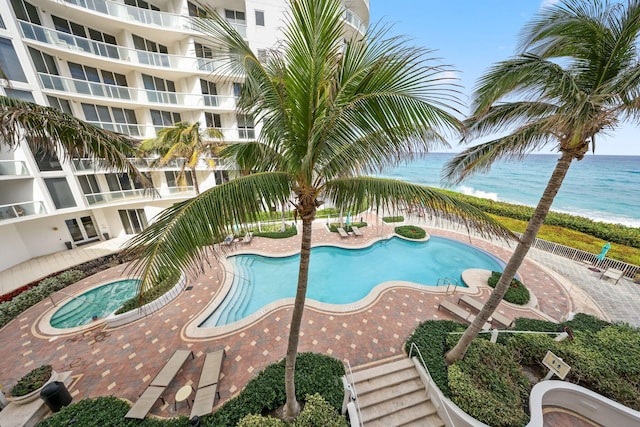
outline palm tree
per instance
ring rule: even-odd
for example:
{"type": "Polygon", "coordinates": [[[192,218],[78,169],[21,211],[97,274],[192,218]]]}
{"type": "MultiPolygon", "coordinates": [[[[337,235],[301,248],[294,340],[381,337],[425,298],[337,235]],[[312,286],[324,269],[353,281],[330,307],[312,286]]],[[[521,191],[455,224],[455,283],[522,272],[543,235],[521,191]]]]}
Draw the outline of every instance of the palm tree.
{"type": "Polygon", "coordinates": [[[294,373],[301,323],[307,290],[313,221],[318,207],[326,200],[339,207],[361,206],[366,199],[374,208],[406,206],[411,203],[421,203],[437,217],[455,219],[484,232],[506,235],[506,231],[480,211],[434,189],[398,181],[362,176],[361,171],[374,172],[420,153],[444,140],[436,130],[459,131],[462,124],[453,116],[456,97],[455,88],[442,78],[444,67],[436,65],[425,49],[410,47],[400,38],[387,38],[383,28],[361,39],[344,40],[343,8],[338,0],[292,0],[283,43],[261,64],[241,36],[216,13],[199,24],[203,33],[219,44],[221,40],[233,54],[229,58],[229,73],[242,73],[245,79],[239,102],[241,112],[253,114],[263,125],[258,141],[229,146],[222,153],[235,159],[242,170],[255,172],[210,189],[195,198],[175,205],[158,216],[156,221],[131,242],[131,247],[142,251],[134,270],[141,275],[143,293],[165,266],[197,271],[215,248],[212,243],[221,240],[235,224],[255,223],[259,213],[284,200],[289,200],[302,223],[299,273],[286,353],[285,372],[286,398],[285,418],[293,419],[299,411],[295,390],[294,373]]]}
{"type": "Polygon", "coordinates": [[[204,132],[200,130],[200,123],[177,122],[174,126],[161,129],[157,133],[156,137],[143,141],[139,148],[139,153],[144,154],[156,151],[162,155],[158,163],[162,166],[175,159],[187,159],[182,163],[178,181],[183,185],[186,181],[186,167],[190,169],[196,195],[200,194],[199,185],[196,172],[196,168],[202,156],[206,156],[209,166],[213,167],[215,162],[209,157],[214,155],[223,137],[222,133],[216,128],[207,128],[204,132]]]}
{"type": "Polygon", "coordinates": [[[96,127],[54,108],[12,98],[0,96],[0,143],[11,149],[16,148],[25,137],[32,151],[39,151],[57,154],[60,147],[65,158],[80,157],[88,157],[103,160],[116,170],[125,171],[148,187],[152,187],[151,183],[148,178],[141,173],[128,158],[135,156],[134,144],[136,142],[127,136],[96,127]]]}
{"type": "Polygon", "coordinates": [[[445,174],[450,180],[459,182],[476,171],[488,170],[494,161],[503,158],[522,159],[529,153],[553,143],[560,154],[558,162],[529,223],[492,294],[478,315],[457,344],[446,356],[447,363],[463,358],[471,342],[499,304],[535,238],[545,218],[573,160],[581,160],[590,149],[595,151],[596,134],[615,129],[624,118],[636,118],[639,111],[640,71],[637,48],[640,25],[640,0],[629,0],[627,4],[612,4],[606,0],[565,0],[541,11],[523,30],[522,54],[493,66],[482,78],[476,91],[472,115],[467,121],[470,137],[500,134],[506,135],[467,149],[452,159],[445,169],[445,174]]]}

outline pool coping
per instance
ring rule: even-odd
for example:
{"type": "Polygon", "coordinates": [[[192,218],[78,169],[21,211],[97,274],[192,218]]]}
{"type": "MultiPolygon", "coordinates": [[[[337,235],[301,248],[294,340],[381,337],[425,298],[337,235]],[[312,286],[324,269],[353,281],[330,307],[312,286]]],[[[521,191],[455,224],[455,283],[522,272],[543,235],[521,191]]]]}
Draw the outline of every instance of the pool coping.
{"type": "MultiPolygon", "coordinates": [[[[184,326],[182,333],[184,339],[201,339],[216,338],[238,332],[251,326],[272,312],[294,306],[295,297],[280,299],[264,306],[259,310],[242,319],[226,325],[209,327],[199,327],[217,308],[224,300],[231,288],[234,275],[227,273],[234,270],[227,258],[236,255],[256,255],[280,258],[296,255],[301,251],[297,249],[274,254],[268,251],[247,249],[242,248],[234,251],[225,257],[220,257],[219,261],[225,276],[221,287],[208,304],[184,326]]],[[[353,314],[368,308],[376,302],[385,291],[395,288],[406,288],[438,294],[446,295],[450,293],[445,286],[429,286],[407,281],[387,281],[374,286],[365,297],[353,303],[347,304],[332,304],[320,302],[312,299],[306,299],[304,308],[310,308],[322,313],[331,314],[353,314]]],[[[325,242],[311,245],[312,248],[326,246],[348,249],[361,249],[369,247],[378,242],[396,237],[404,240],[422,242],[427,241],[432,237],[428,234],[424,239],[408,239],[393,232],[382,236],[373,237],[359,245],[345,245],[325,242]]],[[[475,283],[470,283],[465,287],[458,287],[453,291],[473,295],[479,295],[481,291],[475,283]]],[[[476,246],[463,243],[477,249],[476,246]]]]}

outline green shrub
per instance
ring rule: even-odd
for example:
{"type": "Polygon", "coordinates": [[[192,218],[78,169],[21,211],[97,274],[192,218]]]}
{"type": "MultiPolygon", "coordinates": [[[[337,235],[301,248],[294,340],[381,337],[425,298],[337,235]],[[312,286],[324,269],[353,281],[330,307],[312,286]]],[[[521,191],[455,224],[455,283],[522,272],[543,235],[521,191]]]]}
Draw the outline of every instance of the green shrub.
{"type": "Polygon", "coordinates": [[[14,385],[10,391],[10,395],[14,397],[20,397],[32,392],[43,386],[51,377],[53,369],[51,365],[43,365],[34,369],[25,375],[14,385]]]}
{"type": "Polygon", "coordinates": [[[403,222],[405,220],[403,216],[386,216],[381,219],[386,223],[403,222]]]}
{"type": "MultiPolygon", "coordinates": [[[[506,301],[511,303],[520,305],[524,305],[528,303],[530,299],[530,295],[529,291],[524,284],[517,279],[513,278],[510,286],[503,298],[506,301]]],[[[501,277],[502,273],[493,271],[491,275],[488,280],[488,285],[493,288],[495,287],[501,277]]]]}
{"type": "Polygon", "coordinates": [[[236,427],[286,427],[291,425],[280,419],[268,416],[264,416],[256,414],[249,414],[243,418],[239,421],[236,427]]]}
{"type": "Polygon", "coordinates": [[[573,329],[579,330],[585,332],[590,332],[595,333],[611,325],[609,322],[605,321],[594,316],[589,315],[581,313],[577,313],[571,321],[564,322],[564,325],[568,326],[573,329]]]}
{"type": "Polygon", "coordinates": [[[40,422],[36,427],[66,427],[70,426],[95,427],[189,427],[190,425],[188,418],[183,416],[167,419],[160,419],[146,418],[142,420],[127,419],[123,418],[130,408],[130,406],[127,402],[112,396],[89,399],[84,399],[63,408],[58,412],[40,422]]]}
{"type": "Polygon", "coordinates": [[[181,275],[179,270],[174,270],[164,269],[161,270],[158,282],[155,286],[144,293],[141,297],[135,296],[124,303],[115,313],[116,314],[124,313],[135,309],[156,300],[174,287],[178,281],[181,275]]]}
{"type": "Polygon", "coordinates": [[[413,239],[424,239],[426,236],[426,231],[420,227],[409,225],[399,226],[394,229],[395,233],[406,238],[413,239]]]}
{"type": "Polygon", "coordinates": [[[85,273],[79,270],[71,270],[63,271],[55,277],[62,283],[66,286],[74,283],[80,280],[85,277],[85,273]]]}
{"type": "Polygon", "coordinates": [[[445,353],[449,349],[446,342],[450,332],[461,332],[466,329],[462,324],[448,320],[444,321],[427,320],[419,325],[408,338],[405,344],[405,352],[409,354],[412,342],[416,344],[433,379],[442,392],[449,397],[450,395],[447,376],[447,369],[444,358],[445,353]]]}
{"type": "Polygon", "coordinates": [[[276,231],[254,232],[254,236],[261,237],[276,239],[285,238],[291,237],[297,235],[297,228],[294,224],[290,226],[286,226],[285,231],[276,231]]]}
{"type": "MultiPolygon", "coordinates": [[[[284,382],[285,364],[284,360],[268,366],[248,383],[238,396],[229,400],[218,410],[213,414],[201,418],[204,426],[234,426],[244,417],[249,414],[258,414],[269,413],[285,403],[286,399],[284,382]]],[[[341,410],[344,393],[340,378],[344,375],[344,368],[341,362],[331,357],[319,354],[309,353],[300,353],[297,358],[295,375],[296,383],[296,396],[298,400],[302,401],[306,395],[318,393],[336,410],[341,410]]]]}
{"type": "Polygon", "coordinates": [[[558,323],[542,320],[527,318],[517,318],[514,322],[513,330],[520,331],[528,331],[551,332],[562,332],[562,325],[558,324],[558,323]]]}
{"type": "Polygon", "coordinates": [[[254,414],[248,415],[241,419],[236,427],[349,427],[346,418],[340,415],[337,410],[324,400],[320,394],[306,395],[306,402],[302,411],[294,422],[288,423],[276,418],[254,414]]]}
{"type": "MultiPolygon", "coordinates": [[[[363,228],[367,226],[369,224],[366,222],[353,222],[348,226],[344,226],[345,231],[350,232],[352,231],[352,226],[355,226],[359,228],[363,228]]],[[[337,230],[340,226],[340,224],[338,223],[331,223],[330,225],[329,223],[329,228],[330,232],[337,232],[337,230]]]]}

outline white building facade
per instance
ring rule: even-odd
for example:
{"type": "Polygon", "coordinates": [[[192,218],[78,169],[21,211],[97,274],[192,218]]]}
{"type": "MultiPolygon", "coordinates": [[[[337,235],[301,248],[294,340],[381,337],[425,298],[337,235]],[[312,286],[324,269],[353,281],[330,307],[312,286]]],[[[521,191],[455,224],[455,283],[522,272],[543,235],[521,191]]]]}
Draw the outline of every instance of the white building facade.
{"type": "MultiPolygon", "coordinates": [[[[55,107],[102,128],[124,133],[141,140],[155,136],[156,132],[179,121],[200,122],[202,126],[219,128],[226,143],[254,140],[260,125],[235,110],[235,100],[242,82],[220,72],[220,48],[201,37],[192,24],[202,5],[217,11],[237,28],[258,56],[278,42],[287,5],[287,0],[209,0],[200,3],[182,0],[0,0],[0,66],[8,79],[0,84],[0,94],[55,107]]],[[[33,152],[25,141],[18,150],[9,150],[0,142],[0,271],[24,261],[79,245],[139,232],[164,208],[195,195],[192,185],[178,186],[179,161],[153,169],[150,159],[136,159],[139,169],[149,175],[160,196],[153,197],[126,174],[117,173],[90,159],[65,159],[33,152]]],[[[218,161],[213,168],[203,159],[196,174],[202,191],[233,178],[233,166],[218,161]]],[[[369,0],[345,0],[345,31],[362,33],[369,22],[369,0]]]]}

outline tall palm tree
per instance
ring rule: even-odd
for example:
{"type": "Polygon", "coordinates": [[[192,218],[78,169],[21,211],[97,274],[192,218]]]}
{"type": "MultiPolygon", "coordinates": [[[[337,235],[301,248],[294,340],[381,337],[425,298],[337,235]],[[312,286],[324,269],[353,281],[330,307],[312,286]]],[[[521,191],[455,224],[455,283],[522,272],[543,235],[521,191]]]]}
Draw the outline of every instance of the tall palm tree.
{"type": "Polygon", "coordinates": [[[482,78],[476,91],[472,115],[467,121],[470,137],[500,134],[506,135],[467,149],[450,161],[444,174],[453,181],[459,182],[477,171],[488,170],[494,161],[503,158],[522,159],[529,153],[551,144],[561,153],[557,164],[530,221],[492,294],[478,315],[457,344],[446,356],[447,363],[463,358],[471,342],[496,308],[525,257],[545,218],[573,160],[581,160],[590,149],[595,151],[596,134],[615,129],[625,118],[637,118],[640,105],[640,70],[637,47],[640,24],[640,0],[630,0],[625,4],[613,4],[606,0],[565,0],[541,11],[524,29],[522,39],[522,54],[493,66],[482,78]]]}
{"type": "Polygon", "coordinates": [[[162,156],[159,161],[159,166],[163,166],[173,160],[183,158],[187,160],[182,163],[178,181],[184,184],[186,180],[186,168],[190,169],[196,195],[200,194],[199,186],[196,169],[201,157],[205,157],[210,167],[215,166],[211,156],[215,155],[223,136],[219,130],[214,128],[208,128],[202,131],[199,122],[191,123],[181,121],[170,127],[164,128],[158,131],[156,137],[144,140],[138,150],[142,155],[152,152],[158,152],[162,156]]]}
{"type": "Polygon", "coordinates": [[[506,231],[480,211],[434,189],[398,181],[362,176],[361,171],[372,172],[397,163],[444,141],[436,129],[458,132],[462,125],[453,117],[456,91],[442,76],[443,67],[436,65],[426,50],[409,46],[400,38],[387,38],[383,29],[360,39],[344,40],[343,8],[338,0],[292,0],[283,43],[261,64],[241,36],[222,18],[215,14],[200,23],[201,31],[218,43],[222,41],[233,55],[229,57],[229,73],[243,73],[245,80],[238,103],[242,112],[253,114],[263,125],[258,141],[229,147],[223,152],[236,159],[241,169],[256,171],[211,189],[190,200],[177,204],[163,212],[156,221],[132,241],[132,248],[142,250],[142,256],[135,266],[142,279],[144,293],[164,265],[197,271],[214,249],[213,242],[220,241],[232,228],[232,223],[241,224],[257,221],[259,213],[283,200],[289,200],[302,222],[299,274],[290,326],[285,365],[286,402],[285,418],[293,419],[299,411],[295,390],[294,373],[301,323],[307,290],[313,221],[318,207],[326,200],[339,207],[361,206],[365,199],[375,208],[405,206],[411,203],[422,203],[435,217],[456,219],[481,231],[506,235],[506,231]]]}
{"type": "Polygon", "coordinates": [[[135,156],[134,145],[135,141],[127,136],[96,127],[57,109],[0,95],[0,143],[13,150],[21,143],[22,139],[26,137],[32,150],[58,154],[60,148],[65,158],[80,157],[88,157],[103,160],[116,170],[125,171],[148,187],[152,186],[151,182],[135,166],[128,158],[135,156]]]}

